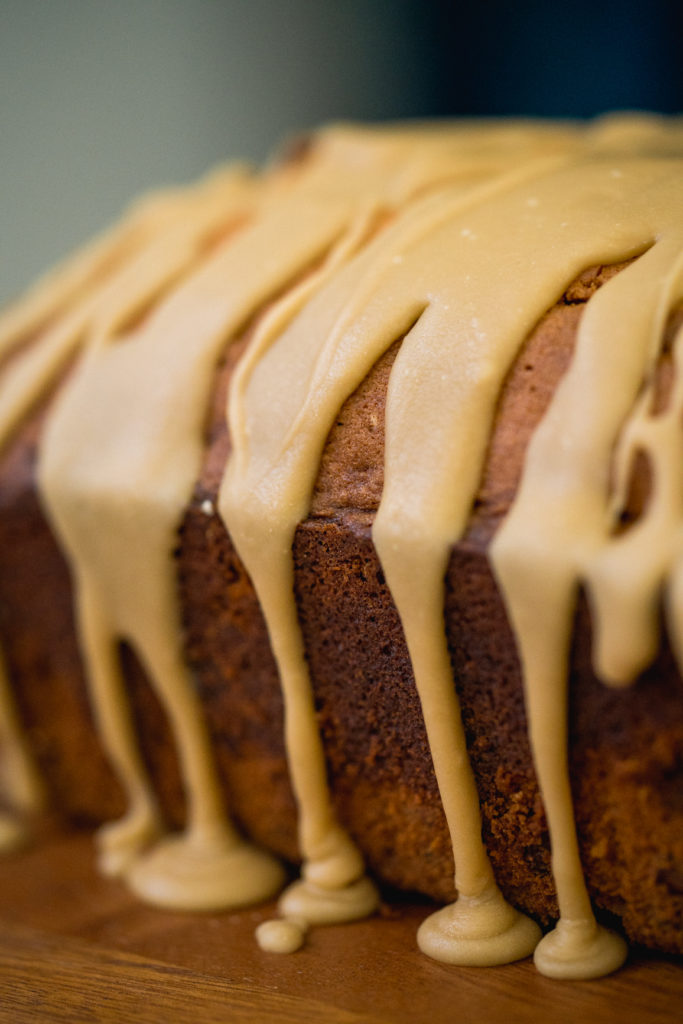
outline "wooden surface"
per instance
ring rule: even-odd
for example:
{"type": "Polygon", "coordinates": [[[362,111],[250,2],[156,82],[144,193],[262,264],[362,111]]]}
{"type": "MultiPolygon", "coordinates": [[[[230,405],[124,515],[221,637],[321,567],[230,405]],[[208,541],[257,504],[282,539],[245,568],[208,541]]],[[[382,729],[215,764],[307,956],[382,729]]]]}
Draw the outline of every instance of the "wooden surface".
{"type": "Polygon", "coordinates": [[[260,953],[252,936],[255,925],[275,912],[272,906],[248,912],[198,915],[160,912],[141,905],[121,884],[99,878],[93,870],[91,840],[88,836],[52,834],[21,853],[4,859],[0,873],[0,1022],[155,1021],[202,1024],[221,1021],[300,1024],[348,1024],[472,1022],[608,1022],[647,1024],[683,1019],[683,964],[672,959],[636,956],[615,976],[595,982],[559,983],[540,977],[530,962],[483,970],[450,968],[431,961],[416,951],[414,935],[426,907],[384,907],[381,917],[349,926],[314,929],[305,948],[289,957],[260,953]]]}

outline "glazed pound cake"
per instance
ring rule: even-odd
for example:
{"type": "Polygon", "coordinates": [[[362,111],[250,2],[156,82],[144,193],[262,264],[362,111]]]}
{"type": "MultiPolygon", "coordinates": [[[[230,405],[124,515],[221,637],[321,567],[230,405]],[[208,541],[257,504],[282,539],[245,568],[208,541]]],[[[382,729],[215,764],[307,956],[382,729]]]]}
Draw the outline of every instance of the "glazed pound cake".
{"type": "Polygon", "coordinates": [[[269,898],[285,884],[281,860],[300,864],[300,875],[279,897],[283,920],[259,941],[293,949],[309,924],[358,919],[377,908],[377,883],[417,890],[447,904],[422,924],[417,941],[428,955],[458,964],[499,964],[529,955],[551,977],[595,977],[623,963],[626,936],[655,949],[683,953],[683,809],[680,802],[683,746],[679,556],[681,395],[678,372],[683,326],[683,127],[676,121],[618,116],[582,126],[508,122],[370,128],[338,126],[318,133],[260,174],[233,166],[188,189],[154,195],[7,311],[0,327],[0,626],[2,645],[3,843],[12,846],[45,803],[74,821],[106,822],[97,835],[99,865],[155,904],[186,909],[240,906],[269,898]]]}

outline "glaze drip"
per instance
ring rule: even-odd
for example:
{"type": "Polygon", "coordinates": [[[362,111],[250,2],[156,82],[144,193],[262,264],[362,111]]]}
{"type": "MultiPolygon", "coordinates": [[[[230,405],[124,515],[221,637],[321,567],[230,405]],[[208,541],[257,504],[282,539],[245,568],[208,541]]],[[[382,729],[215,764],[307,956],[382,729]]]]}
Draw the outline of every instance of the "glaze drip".
{"type": "Polygon", "coordinates": [[[0,811],[0,850],[11,850],[25,842],[29,833],[28,822],[44,808],[43,787],[21,726],[3,659],[0,656],[0,793],[7,806],[0,811]]]}

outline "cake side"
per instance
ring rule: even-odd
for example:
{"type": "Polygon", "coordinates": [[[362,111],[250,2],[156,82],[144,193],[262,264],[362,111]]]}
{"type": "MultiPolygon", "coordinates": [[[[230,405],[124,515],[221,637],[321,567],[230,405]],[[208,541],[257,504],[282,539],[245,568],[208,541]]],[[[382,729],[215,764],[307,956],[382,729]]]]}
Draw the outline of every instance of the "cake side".
{"type": "MultiPolygon", "coordinates": [[[[310,520],[297,531],[298,595],[334,793],[342,817],[363,850],[372,872],[389,884],[444,900],[453,896],[452,856],[404,641],[370,538],[371,517],[381,494],[382,464],[371,444],[382,450],[383,399],[395,345],[340,413],[323,458],[310,520]]],[[[521,354],[504,394],[472,525],[451,561],[447,607],[454,669],[482,800],[485,835],[505,895],[547,923],[556,914],[546,827],[527,744],[522,689],[511,634],[485,558],[485,547],[512,495],[525,440],[533,426],[528,392],[529,367],[539,416],[570,352],[581,303],[610,271],[573,289],[546,317],[521,354]],[[524,427],[508,412],[516,407],[527,412],[524,427]],[[540,351],[540,366],[529,358],[540,351]]],[[[675,815],[680,743],[680,679],[666,653],[635,688],[615,693],[596,680],[590,669],[589,626],[584,608],[572,676],[572,775],[577,792],[575,805],[591,893],[598,905],[621,917],[633,941],[680,952],[681,914],[676,867],[680,837],[675,815]],[[630,808],[642,808],[635,829],[630,808]]],[[[247,833],[289,860],[297,861],[296,817],[282,741],[281,696],[257,600],[215,510],[217,472],[229,449],[223,418],[214,421],[204,471],[180,534],[179,571],[187,631],[188,657],[197,674],[230,806],[247,833]]],[[[73,820],[93,824],[122,814],[122,795],[101,751],[87,699],[70,614],[68,572],[36,500],[33,462],[42,416],[29,424],[5,456],[3,471],[3,635],[30,741],[51,791],[52,805],[73,820]]],[[[148,762],[170,822],[180,824],[185,814],[173,743],[162,711],[132,658],[128,659],[130,688],[148,762]]],[[[216,389],[219,410],[226,379],[216,389]]]]}
{"type": "MultiPolygon", "coordinates": [[[[371,520],[381,495],[384,392],[396,349],[394,345],[340,412],[323,454],[310,519],[298,529],[296,538],[297,594],[333,790],[340,813],[379,878],[445,900],[453,894],[452,856],[408,657],[399,622],[370,539],[371,520]]],[[[548,922],[557,912],[551,877],[547,831],[528,746],[522,685],[510,628],[486,559],[486,545],[513,497],[527,441],[569,360],[583,302],[620,268],[605,268],[585,273],[545,317],[522,350],[502,396],[487,465],[469,532],[453,553],[448,580],[447,614],[454,671],[483,807],[485,835],[501,886],[512,901],[548,922]]],[[[592,895],[603,909],[624,917],[633,940],[647,943],[662,925],[667,934],[666,949],[680,948],[680,899],[665,880],[659,853],[652,850],[640,860],[638,835],[615,823],[607,845],[601,826],[638,798],[649,807],[651,836],[667,830],[671,813],[624,784],[630,762],[646,764],[652,790],[661,788],[661,775],[675,768],[681,721],[680,682],[666,656],[636,688],[615,694],[594,678],[583,640],[572,675],[572,693],[581,694],[572,710],[572,777],[577,791],[576,806],[592,895]],[[596,722],[608,705],[614,725],[604,737],[596,722]],[[621,747],[609,748],[623,712],[621,747]]],[[[180,570],[190,658],[205,693],[217,748],[227,778],[236,776],[231,764],[239,742],[227,732],[226,723],[255,723],[280,757],[281,715],[274,665],[264,652],[266,635],[254,598],[243,622],[234,610],[249,582],[214,511],[220,463],[228,454],[228,436],[220,415],[212,426],[212,445],[181,536],[180,570]],[[257,709],[250,702],[253,681],[269,694],[257,709]],[[246,650],[245,638],[258,628],[262,639],[255,652],[246,650]],[[205,614],[206,592],[216,599],[205,614]]],[[[293,856],[291,832],[283,845],[267,797],[279,804],[289,790],[285,781],[268,789],[261,808],[249,783],[233,782],[233,807],[248,830],[289,858],[293,856]]],[[[674,861],[679,844],[675,821],[666,841],[674,861]]],[[[589,627],[584,610],[581,637],[589,627]]]]}

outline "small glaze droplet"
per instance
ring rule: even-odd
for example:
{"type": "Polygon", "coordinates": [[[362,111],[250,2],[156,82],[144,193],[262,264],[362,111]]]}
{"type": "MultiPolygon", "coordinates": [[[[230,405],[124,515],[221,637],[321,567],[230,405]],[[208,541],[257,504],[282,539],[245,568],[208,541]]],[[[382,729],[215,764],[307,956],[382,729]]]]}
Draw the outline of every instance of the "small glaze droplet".
{"type": "Polygon", "coordinates": [[[306,923],[302,920],[291,918],[267,920],[256,928],[256,939],[261,950],[274,953],[287,954],[295,952],[303,945],[307,928],[306,923]]]}

